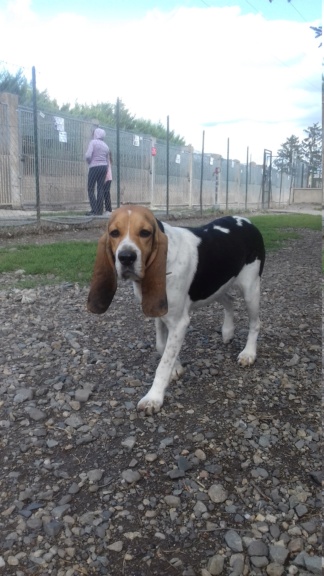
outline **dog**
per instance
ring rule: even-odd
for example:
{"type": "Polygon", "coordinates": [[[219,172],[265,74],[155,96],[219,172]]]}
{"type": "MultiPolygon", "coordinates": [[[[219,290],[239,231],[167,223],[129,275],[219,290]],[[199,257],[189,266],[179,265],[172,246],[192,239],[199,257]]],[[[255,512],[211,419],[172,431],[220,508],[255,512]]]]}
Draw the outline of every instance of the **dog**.
{"type": "Polygon", "coordinates": [[[156,219],[150,210],[142,206],[124,205],[114,211],[108,221],[107,230],[99,240],[87,305],[89,311],[96,314],[103,314],[110,305],[117,288],[117,278],[132,282],[136,298],[141,302],[144,315],[155,318],[156,330],[156,347],[161,357],[152,386],[146,395],[139,401],[137,408],[149,415],[159,411],[163,404],[165,392],[171,379],[178,379],[183,372],[179,355],[190,320],[190,311],[196,308],[217,301],[224,306],[224,321],[222,327],[222,338],[225,345],[234,338],[233,299],[228,292],[230,288],[237,287],[241,290],[247,307],[249,322],[249,330],[246,345],[238,357],[240,366],[250,366],[255,362],[258,335],[260,328],[259,310],[260,296],[260,281],[265,259],[265,249],[261,233],[247,218],[235,216],[224,216],[200,227],[192,228],[171,226],[156,219]]]}

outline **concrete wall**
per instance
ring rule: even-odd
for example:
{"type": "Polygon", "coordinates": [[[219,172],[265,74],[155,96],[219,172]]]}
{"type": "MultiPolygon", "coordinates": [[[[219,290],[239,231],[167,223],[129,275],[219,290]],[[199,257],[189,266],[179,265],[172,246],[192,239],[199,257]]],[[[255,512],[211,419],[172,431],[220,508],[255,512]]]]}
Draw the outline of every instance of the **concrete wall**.
{"type": "Polygon", "coordinates": [[[314,204],[322,206],[323,204],[323,188],[294,188],[293,192],[292,203],[295,204],[314,204]]]}
{"type": "Polygon", "coordinates": [[[6,105],[7,109],[7,130],[2,132],[3,136],[7,140],[6,145],[9,158],[9,176],[8,180],[10,184],[9,197],[9,203],[13,206],[19,207],[21,204],[21,195],[19,161],[20,163],[19,148],[19,130],[17,109],[18,107],[18,96],[16,95],[5,93],[1,93],[0,96],[2,104],[6,105]]]}

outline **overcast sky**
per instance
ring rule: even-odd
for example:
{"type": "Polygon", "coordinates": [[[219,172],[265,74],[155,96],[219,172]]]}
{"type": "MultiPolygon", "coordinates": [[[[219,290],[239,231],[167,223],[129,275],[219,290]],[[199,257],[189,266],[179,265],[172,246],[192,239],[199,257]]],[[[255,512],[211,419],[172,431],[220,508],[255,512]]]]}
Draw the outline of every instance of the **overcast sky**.
{"type": "Polygon", "coordinates": [[[275,154],[282,143],[292,134],[304,138],[303,129],[321,120],[321,62],[322,52],[310,26],[320,24],[321,0],[315,0],[248,0],[0,0],[0,65],[13,72],[21,66],[29,80],[32,66],[36,67],[38,89],[47,91],[60,102],[79,103],[115,102],[118,96],[133,115],[165,124],[169,114],[171,128],[197,150],[201,149],[203,129],[205,133],[205,151],[226,155],[227,138],[230,138],[230,156],[245,162],[247,145],[253,160],[261,163],[265,147],[275,154]]]}

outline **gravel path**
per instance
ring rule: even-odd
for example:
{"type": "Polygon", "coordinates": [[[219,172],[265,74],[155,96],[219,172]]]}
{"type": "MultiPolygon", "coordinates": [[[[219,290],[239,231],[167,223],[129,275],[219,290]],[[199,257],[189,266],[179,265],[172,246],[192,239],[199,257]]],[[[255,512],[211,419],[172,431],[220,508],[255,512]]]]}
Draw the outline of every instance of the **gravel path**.
{"type": "Polygon", "coordinates": [[[162,412],[150,418],[136,412],[136,403],[151,384],[158,359],[154,350],[153,321],[144,318],[128,286],[121,284],[108,314],[98,317],[86,313],[85,305],[88,289],[73,285],[42,286],[34,290],[19,290],[12,287],[21,273],[1,275],[1,338],[0,429],[1,454],[0,487],[0,575],[78,576],[85,575],[123,576],[298,575],[321,575],[319,514],[321,504],[320,411],[321,353],[321,232],[299,231],[300,239],[289,242],[278,253],[268,253],[262,287],[262,327],[257,364],[246,370],[236,365],[236,356],[243,347],[247,329],[246,313],[239,298],[236,307],[237,328],[235,341],[224,348],[219,331],[223,314],[217,304],[194,313],[181,356],[186,369],[184,377],[170,386],[162,412]]]}

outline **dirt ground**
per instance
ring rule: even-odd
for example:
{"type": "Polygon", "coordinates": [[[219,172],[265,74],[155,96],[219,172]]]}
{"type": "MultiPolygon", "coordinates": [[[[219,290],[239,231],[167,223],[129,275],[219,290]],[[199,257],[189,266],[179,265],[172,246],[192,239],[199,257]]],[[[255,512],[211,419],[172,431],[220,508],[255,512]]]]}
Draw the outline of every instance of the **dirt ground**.
{"type": "MultiPolygon", "coordinates": [[[[268,253],[262,283],[261,328],[256,365],[242,370],[235,361],[247,335],[246,313],[239,297],[236,304],[236,337],[226,348],[219,333],[223,313],[217,304],[195,311],[180,357],[186,369],[183,377],[170,385],[162,411],[150,418],[136,412],[136,404],[151,384],[158,360],[155,350],[153,321],[144,318],[128,286],[120,285],[109,313],[99,317],[86,313],[87,288],[70,285],[50,286],[24,293],[12,289],[13,274],[3,275],[1,288],[2,380],[0,387],[1,492],[0,527],[0,556],[4,558],[6,576],[42,575],[63,576],[95,575],[116,576],[197,576],[215,574],[275,575],[308,574],[306,559],[319,556],[320,468],[320,397],[322,366],[321,232],[301,230],[299,239],[287,242],[278,252],[268,253]],[[227,498],[217,503],[211,498],[211,487],[221,484],[227,498]],[[278,542],[287,552],[282,564],[272,559],[278,542]],[[227,536],[234,531],[241,539],[242,550],[230,546],[227,536]],[[263,556],[251,555],[251,541],[264,544],[263,556]],[[25,402],[16,400],[21,389],[33,390],[25,402]],[[76,402],[80,390],[90,390],[89,399],[76,402]],[[45,413],[42,420],[33,419],[33,408],[45,413]],[[242,560],[242,571],[235,572],[232,565],[242,560]],[[128,481],[124,472],[133,472],[128,481]]],[[[69,240],[96,240],[106,225],[101,223],[89,228],[49,229],[36,233],[1,231],[1,245],[69,240]]]]}

